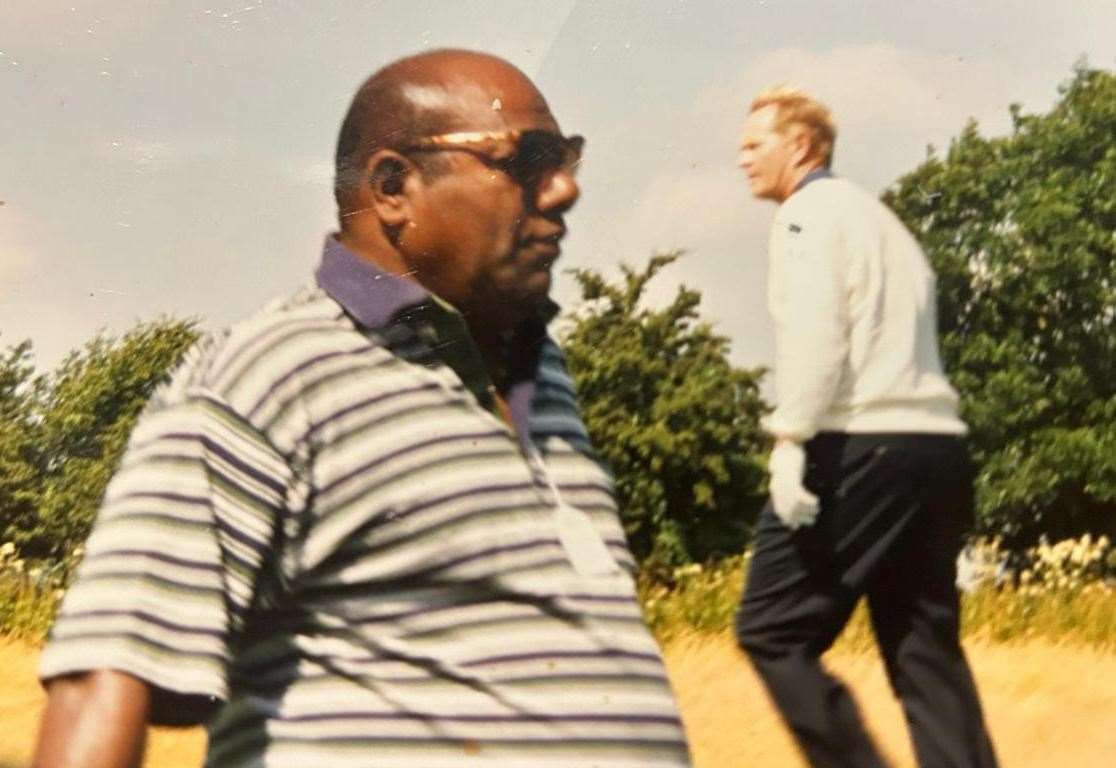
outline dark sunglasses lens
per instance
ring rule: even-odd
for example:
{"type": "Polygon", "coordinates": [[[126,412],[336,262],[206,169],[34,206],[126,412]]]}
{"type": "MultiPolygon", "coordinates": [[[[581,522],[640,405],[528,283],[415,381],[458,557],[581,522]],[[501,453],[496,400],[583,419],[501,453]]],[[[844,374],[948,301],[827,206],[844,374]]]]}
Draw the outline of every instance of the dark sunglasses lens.
{"type": "Polygon", "coordinates": [[[510,170],[521,180],[527,182],[536,182],[547,173],[561,169],[571,173],[576,172],[580,157],[583,140],[579,137],[566,138],[550,132],[526,132],[520,139],[516,153],[509,161],[510,170]]]}

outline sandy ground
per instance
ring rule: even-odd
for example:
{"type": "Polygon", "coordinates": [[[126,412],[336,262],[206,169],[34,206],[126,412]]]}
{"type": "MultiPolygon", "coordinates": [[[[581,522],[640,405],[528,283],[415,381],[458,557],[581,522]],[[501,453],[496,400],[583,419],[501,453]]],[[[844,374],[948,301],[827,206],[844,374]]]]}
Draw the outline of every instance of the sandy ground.
{"type": "MultiPolygon", "coordinates": [[[[986,717],[1003,768],[1105,768],[1116,763],[1116,654],[1102,654],[1083,649],[1034,643],[1018,646],[966,646],[982,696],[986,717]]],[[[698,768],[735,768],[739,766],[805,767],[753,672],[728,638],[683,639],[666,649],[668,668],[678,696],[698,768]]],[[[870,729],[895,768],[915,768],[901,711],[892,697],[881,662],[874,653],[854,656],[829,655],[827,665],[851,686],[870,729]]]]}
{"type": "MultiPolygon", "coordinates": [[[[1116,749],[1116,654],[1102,654],[1084,649],[1034,643],[1020,646],[972,646],[968,648],[1003,768],[1099,768],[1111,766],[1116,749]]],[[[697,768],[733,768],[748,766],[795,768],[805,767],[749,667],[726,637],[687,638],[673,643],[666,651],[667,666],[680,701],[697,768]]],[[[33,674],[37,651],[26,644],[0,640],[0,768],[25,768],[29,763],[43,696],[33,674]]],[[[862,705],[867,722],[896,768],[914,768],[900,711],[893,701],[877,656],[833,655],[827,660],[831,668],[849,682],[862,705]]],[[[198,768],[205,740],[198,730],[153,730],[145,766],[152,768],[198,768]]]]}

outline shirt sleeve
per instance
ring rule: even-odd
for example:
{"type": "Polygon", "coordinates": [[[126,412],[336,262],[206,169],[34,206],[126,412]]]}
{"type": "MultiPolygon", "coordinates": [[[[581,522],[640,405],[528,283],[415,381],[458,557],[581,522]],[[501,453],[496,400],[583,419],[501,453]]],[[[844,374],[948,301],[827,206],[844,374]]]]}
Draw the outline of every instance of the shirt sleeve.
{"type": "Polygon", "coordinates": [[[153,722],[201,722],[227,697],[226,668],[237,636],[252,605],[258,577],[268,559],[292,474],[288,464],[261,434],[216,397],[194,393],[176,403],[148,410],[137,425],[118,471],[110,483],[74,583],[66,596],[39,663],[41,678],[99,669],[113,669],[134,675],[153,686],[153,722]]]}
{"type": "Polygon", "coordinates": [[[775,359],[776,409],[765,421],[766,428],[775,435],[805,441],[816,433],[821,418],[834,400],[847,359],[849,339],[843,236],[837,221],[830,217],[792,215],[776,218],[771,250],[772,285],[769,300],[775,327],[775,359]]]}

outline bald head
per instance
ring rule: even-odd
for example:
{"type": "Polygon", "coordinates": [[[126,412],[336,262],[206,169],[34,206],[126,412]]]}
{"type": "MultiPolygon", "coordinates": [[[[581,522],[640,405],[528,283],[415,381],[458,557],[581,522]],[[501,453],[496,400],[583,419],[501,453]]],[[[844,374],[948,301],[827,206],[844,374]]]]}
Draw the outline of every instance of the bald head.
{"type": "MultiPolygon", "coordinates": [[[[502,130],[512,126],[519,118],[544,116],[552,122],[548,107],[540,92],[520,70],[498,57],[473,51],[445,49],[421,53],[393,62],[372,75],[356,93],[341,127],[336,154],[335,196],[343,214],[354,189],[366,181],[368,159],[379,149],[402,149],[424,137],[459,131],[502,130]]],[[[437,173],[438,156],[423,158],[425,172],[437,173]]]]}

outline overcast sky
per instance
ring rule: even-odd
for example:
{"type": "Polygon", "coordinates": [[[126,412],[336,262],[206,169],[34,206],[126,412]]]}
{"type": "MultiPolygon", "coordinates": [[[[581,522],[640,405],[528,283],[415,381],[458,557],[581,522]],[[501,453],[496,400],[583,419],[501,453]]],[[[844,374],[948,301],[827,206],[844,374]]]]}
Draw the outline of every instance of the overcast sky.
{"type": "MultiPolygon", "coordinates": [[[[813,90],[834,109],[839,125],[835,171],[878,192],[923,160],[929,143],[942,149],[971,116],[991,135],[1007,131],[1009,103],[1044,112],[1082,56],[1093,66],[1116,68],[1116,0],[847,0],[841,3],[798,0],[549,0],[545,2],[474,0],[0,0],[0,348],[31,338],[43,369],[103,328],[114,333],[161,314],[201,317],[210,328],[228,324],[309,277],[334,218],[331,162],[336,132],[354,89],[372,71],[402,54],[449,45],[487,50],[513,61],[539,84],[564,129],[588,137],[580,203],[570,216],[562,266],[594,266],[613,274],[619,260],[639,264],[655,250],[684,246],[690,253],[661,278],[654,298],[669,296],[680,281],[702,290],[704,311],[733,341],[733,359],[747,365],[769,363],[773,342],[764,304],[766,230],[773,207],[750,199],[735,163],[737,133],[750,95],[762,86],[788,80],[813,90]]],[[[569,308],[577,297],[570,276],[559,274],[555,296],[569,308]]]]}

